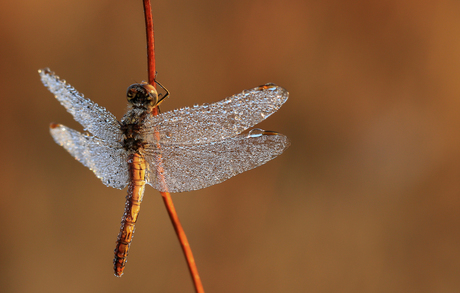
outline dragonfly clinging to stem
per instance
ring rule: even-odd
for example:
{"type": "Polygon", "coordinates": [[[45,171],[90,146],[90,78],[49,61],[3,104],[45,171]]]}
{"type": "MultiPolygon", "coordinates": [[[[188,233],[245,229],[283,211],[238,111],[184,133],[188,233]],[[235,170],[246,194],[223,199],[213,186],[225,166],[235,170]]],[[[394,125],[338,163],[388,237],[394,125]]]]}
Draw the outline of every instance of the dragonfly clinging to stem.
{"type": "Polygon", "coordinates": [[[73,157],[92,170],[99,179],[107,186],[122,189],[128,186],[125,208],[115,250],[114,266],[115,276],[121,276],[125,266],[146,183],[161,192],[182,192],[201,189],[224,181],[238,174],[261,165],[281,154],[290,144],[287,137],[276,132],[255,128],[244,134],[242,132],[260,122],[278,110],[288,98],[288,91],[274,84],[266,84],[237,94],[215,103],[183,108],[163,113],[156,116],[151,115],[153,108],[163,101],[153,86],[146,83],[133,84],[127,89],[128,110],[120,122],[108,111],[85,97],[48,69],[38,70],[43,83],[55,96],[58,100],[89,133],[84,134],[59,124],[51,124],[50,131],[55,141],[66,149],[73,157]]]}

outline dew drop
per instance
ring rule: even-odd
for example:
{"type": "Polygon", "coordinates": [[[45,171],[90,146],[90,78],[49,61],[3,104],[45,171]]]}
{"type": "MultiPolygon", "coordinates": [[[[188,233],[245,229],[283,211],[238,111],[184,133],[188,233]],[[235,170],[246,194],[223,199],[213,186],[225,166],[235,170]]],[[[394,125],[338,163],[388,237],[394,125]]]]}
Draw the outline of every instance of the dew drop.
{"type": "Polygon", "coordinates": [[[259,137],[263,135],[265,131],[262,129],[257,128],[250,130],[248,134],[248,137],[259,137]]]}

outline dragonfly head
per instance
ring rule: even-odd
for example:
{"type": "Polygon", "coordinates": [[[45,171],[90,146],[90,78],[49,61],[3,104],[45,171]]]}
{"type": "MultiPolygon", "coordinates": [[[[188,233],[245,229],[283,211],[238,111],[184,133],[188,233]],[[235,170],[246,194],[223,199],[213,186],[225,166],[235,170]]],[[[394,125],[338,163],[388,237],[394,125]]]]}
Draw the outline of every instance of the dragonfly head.
{"type": "Polygon", "coordinates": [[[147,83],[143,82],[144,83],[138,83],[130,85],[127,90],[127,99],[130,104],[135,108],[139,108],[150,109],[155,106],[158,102],[158,94],[155,88],[151,85],[147,83]]]}

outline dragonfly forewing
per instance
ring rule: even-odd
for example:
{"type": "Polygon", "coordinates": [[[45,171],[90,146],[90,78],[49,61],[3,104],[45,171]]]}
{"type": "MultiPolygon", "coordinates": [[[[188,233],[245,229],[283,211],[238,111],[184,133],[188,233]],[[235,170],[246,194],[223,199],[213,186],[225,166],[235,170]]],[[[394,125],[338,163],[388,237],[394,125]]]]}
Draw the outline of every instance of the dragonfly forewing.
{"type": "Polygon", "coordinates": [[[67,84],[66,81],[61,79],[48,69],[38,70],[43,84],[53,93],[58,101],[66,108],[68,112],[72,114],[75,120],[81,124],[84,128],[86,130],[98,137],[109,142],[119,142],[122,138],[122,132],[116,117],[104,108],[99,106],[74,89],[71,85],[67,84]]]}
{"type": "Polygon", "coordinates": [[[214,142],[238,135],[238,134],[262,121],[278,110],[288,98],[288,92],[284,89],[274,84],[265,84],[267,85],[257,87],[232,96],[212,104],[205,104],[200,106],[188,107],[163,113],[157,116],[149,117],[144,124],[141,131],[147,141],[154,142],[158,132],[161,142],[167,144],[198,144],[214,142]]]}

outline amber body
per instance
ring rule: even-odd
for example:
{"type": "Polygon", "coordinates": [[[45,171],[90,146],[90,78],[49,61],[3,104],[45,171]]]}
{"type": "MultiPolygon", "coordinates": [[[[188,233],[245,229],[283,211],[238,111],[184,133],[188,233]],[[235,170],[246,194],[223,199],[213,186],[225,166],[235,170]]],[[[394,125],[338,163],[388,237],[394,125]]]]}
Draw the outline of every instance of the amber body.
{"type": "Polygon", "coordinates": [[[115,251],[114,265],[115,275],[117,276],[121,276],[127,260],[128,252],[133,236],[140,209],[140,205],[143,198],[145,186],[145,169],[146,165],[142,156],[138,154],[132,154],[128,160],[129,166],[129,172],[130,182],[128,186],[128,193],[126,197],[125,209],[121,224],[120,231],[118,235],[115,251]]]}
{"type": "Polygon", "coordinates": [[[121,128],[124,134],[123,146],[130,154],[127,161],[128,165],[129,181],[124,212],[121,223],[120,231],[117,238],[116,247],[114,251],[114,267],[115,275],[119,277],[122,276],[129,250],[132,240],[144,193],[146,180],[145,179],[146,163],[142,154],[144,143],[143,137],[139,134],[139,129],[146,118],[150,115],[153,108],[158,102],[156,90],[150,84],[134,84],[128,88],[127,95],[131,108],[123,118],[121,124],[121,128]]]}

